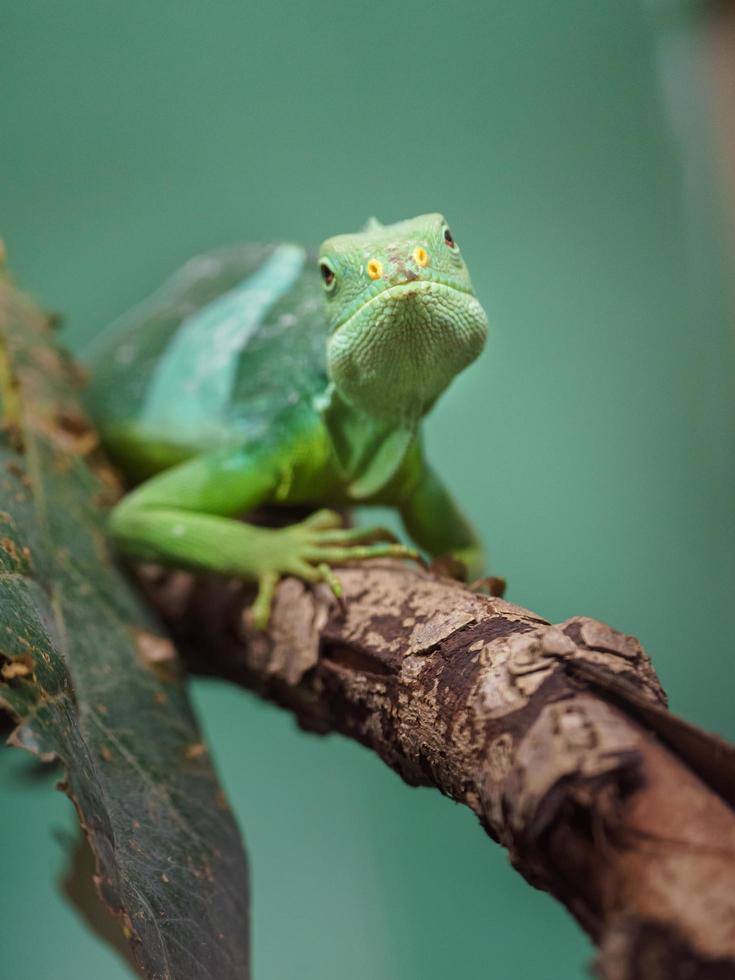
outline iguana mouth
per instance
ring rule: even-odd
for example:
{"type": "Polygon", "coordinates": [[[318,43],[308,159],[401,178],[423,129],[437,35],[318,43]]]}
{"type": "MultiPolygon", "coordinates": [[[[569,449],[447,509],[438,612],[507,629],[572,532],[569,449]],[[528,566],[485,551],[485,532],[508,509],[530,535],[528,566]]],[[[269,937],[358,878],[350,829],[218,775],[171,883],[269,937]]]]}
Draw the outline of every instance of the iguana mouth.
{"type": "Polygon", "coordinates": [[[358,298],[347,308],[344,318],[333,328],[333,334],[340,330],[356,316],[364,312],[366,308],[373,304],[390,298],[394,296],[415,294],[426,291],[445,291],[451,293],[458,293],[475,297],[471,289],[462,287],[439,278],[417,277],[406,277],[405,279],[379,289],[364,299],[358,298]]]}

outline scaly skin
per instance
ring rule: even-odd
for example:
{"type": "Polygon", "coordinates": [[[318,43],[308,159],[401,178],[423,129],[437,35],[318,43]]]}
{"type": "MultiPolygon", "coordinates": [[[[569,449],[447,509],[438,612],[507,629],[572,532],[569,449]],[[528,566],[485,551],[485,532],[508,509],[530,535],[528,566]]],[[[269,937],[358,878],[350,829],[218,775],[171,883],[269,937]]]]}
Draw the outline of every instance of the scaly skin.
{"type": "MultiPolygon", "coordinates": [[[[339,594],[333,565],[376,557],[417,557],[416,549],[397,543],[381,528],[344,529],[333,509],[356,503],[395,506],[415,543],[433,556],[449,556],[462,564],[468,578],[482,575],[482,548],[474,533],[422,455],[419,422],[457,373],[481,353],[488,325],[457,246],[441,215],[426,215],[388,227],[373,222],[361,233],[330,238],[321,247],[318,263],[324,306],[325,380],[307,397],[302,389],[286,399],[292,408],[255,436],[246,433],[236,400],[224,414],[225,395],[235,387],[235,359],[241,356],[253,303],[264,305],[273,282],[287,275],[299,290],[299,248],[286,245],[258,271],[257,290],[246,282],[184,321],[173,356],[166,351],[143,409],[121,419],[101,410],[104,380],[92,391],[91,408],[111,449],[131,475],[156,472],[125,497],[111,515],[110,529],[121,551],[135,558],[254,579],[260,588],[253,612],[256,625],[266,627],[273,593],[280,576],[291,574],[310,582],[325,581],[339,594]],[[263,505],[300,504],[316,510],[306,521],[279,529],[259,527],[235,519],[263,505]],[[191,345],[209,331],[227,339],[207,354],[212,365],[189,401],[182,371],[199,370],[197,349],[191,345]],[[210,419],[201,406],[212,406],[210,419]]],[[[119,362],[126,342],[123,335],[111,350],[119,362]]],[[[307,277],[303,290],[317,289],[307,277]]]]}

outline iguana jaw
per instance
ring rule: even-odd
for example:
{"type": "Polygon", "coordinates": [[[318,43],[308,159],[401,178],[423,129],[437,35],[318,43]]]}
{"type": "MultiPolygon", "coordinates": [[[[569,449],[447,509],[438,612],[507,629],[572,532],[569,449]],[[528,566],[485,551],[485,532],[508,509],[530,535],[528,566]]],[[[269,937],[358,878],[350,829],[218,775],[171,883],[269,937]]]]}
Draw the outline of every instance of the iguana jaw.
{"type": "Polygon", "coordinates": [[[438,291],[447,290],[475,297],[472,290],[450,282],[438,276],[424,274],[421,278],[406,279],[400,282],[374,289],[366,298],[362,296],[345,309],[343,316],[333,328],[333,333],[345,327],[353,318],[362,315],[372,305],[388,300],[396,296],[409,296],[423,290],[438,291]]]}
{"type": "Polygon", "coordinates": [[[346,402],[384,424],[412,428],[456,375],[477,357],[485,343],[488,321],[479,302],[471,292],[428,280],[391,285],[360,306],[329,338],[327,344],[327,365],[330,378],[346,402]]]}

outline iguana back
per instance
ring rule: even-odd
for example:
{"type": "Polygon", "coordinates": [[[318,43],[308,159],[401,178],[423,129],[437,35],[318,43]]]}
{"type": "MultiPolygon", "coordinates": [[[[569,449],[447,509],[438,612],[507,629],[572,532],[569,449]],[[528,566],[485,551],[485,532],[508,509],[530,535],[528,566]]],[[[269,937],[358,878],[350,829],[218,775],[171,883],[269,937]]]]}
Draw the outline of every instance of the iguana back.
{"type": "Polygon", "coordinates": [[[257,439],[266,428],[296,425],[300,415],[313,414],[312,399],[326,387],[325,345],[327,330],[316,264],[302,246],[242,244],[219,249],[191,259],[156,292],[101,333],[86,356],[92,371],[87,403],[109,450],[132,475],[142,476],[206,449],[257,439]]]}

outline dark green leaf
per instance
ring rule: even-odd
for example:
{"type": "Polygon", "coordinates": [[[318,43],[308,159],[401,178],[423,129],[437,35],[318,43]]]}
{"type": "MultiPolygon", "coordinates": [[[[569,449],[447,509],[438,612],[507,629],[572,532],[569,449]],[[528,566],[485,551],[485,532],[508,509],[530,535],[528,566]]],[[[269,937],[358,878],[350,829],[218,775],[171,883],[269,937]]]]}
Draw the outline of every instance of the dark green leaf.
{"type": "Polygon", "coordinates": [[[0,438],[0,663],[3,675],[0,701],[19,721],[10,741],[45,759],[59,758],[67,773],[64,788],[73,801],[96,858],[99,893],[120,918],[143,974],[151,978],[228,980],[248,977],[247,867],[239,836],[192,715],[175,651],[159,625],[143,605],[109,554],[102,503],[115,489],[114,479],[97,456],[94,436],[77,405],[74,367],[55,347],[44,317],[0,275],[0,389],[5,423],[0,438]]]}

